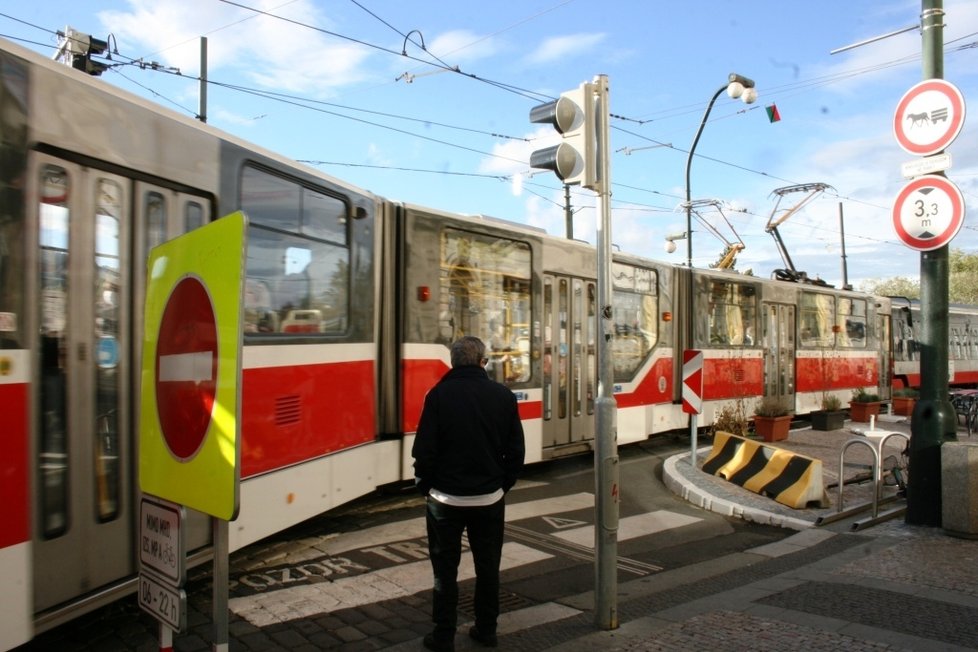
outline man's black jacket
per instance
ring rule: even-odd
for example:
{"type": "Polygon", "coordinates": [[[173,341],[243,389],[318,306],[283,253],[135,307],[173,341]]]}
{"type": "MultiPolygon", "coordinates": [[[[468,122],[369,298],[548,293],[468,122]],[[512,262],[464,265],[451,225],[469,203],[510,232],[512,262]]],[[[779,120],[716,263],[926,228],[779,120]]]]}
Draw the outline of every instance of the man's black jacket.
{"type": "Polygon", "coordinates": [[[500,489],[508,491],[515,483],[524,461],[525,448],[524,435],[515,397],[507,387],[490,379],[484,369],[477,365],[452,368],[427,394],[412,451],[418,488],[425,494],[433,487],[449,495],[464,496],[488,494],[500,489]]]}

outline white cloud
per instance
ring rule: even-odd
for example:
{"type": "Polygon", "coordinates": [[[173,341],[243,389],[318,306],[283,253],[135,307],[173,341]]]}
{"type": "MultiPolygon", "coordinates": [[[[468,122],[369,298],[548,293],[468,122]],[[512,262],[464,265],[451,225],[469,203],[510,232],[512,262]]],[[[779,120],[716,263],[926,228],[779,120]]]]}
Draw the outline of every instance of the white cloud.
{"type": "Polygon", "coordinates": [[[527,62],[536,65],[556,62],[575,54],[579,56],[588,52],[605,39],[606,35],[602,33],[586,34],[581,33],[546,39],[542,44],[527,57],[527,62]]]}
{"type": "Polygon", "coordinates": [[[360,81],[367,75],[362,68],[369,54],[365,47],[331,37],[305,25],[323,28],[329,23],[310,0],[298,0],[283,6],[280,0],[263,0],[257,3],[257,8],[288,18],[291,22],[218,3],[201,3],[196,0],[129,0],[130,11],[106,11],[99,14],[101,22],[118,40],[120,47],[130,51],[131,56],[160,60],[166,65],[178,67],[185,74],[198,72],[200,57],[199,38],[206,35],[208,41],[208,72],[212,75],[228,67],[248,76],[257,84],[279,90],[329,96],[333,89],[360,81]]]}

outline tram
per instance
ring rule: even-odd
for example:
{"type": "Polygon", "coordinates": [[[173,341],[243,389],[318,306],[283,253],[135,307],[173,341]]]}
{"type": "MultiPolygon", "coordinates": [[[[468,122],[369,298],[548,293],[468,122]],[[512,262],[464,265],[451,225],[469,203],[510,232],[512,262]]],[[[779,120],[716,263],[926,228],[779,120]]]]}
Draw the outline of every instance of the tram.
{"type": "MultiPolygon", "coordinates": [[[[691,269],[620,253],[612,260],[613,329],[602,333],[597,304],[595,247],[492,217],[459,215],[386,199],[109,86],[103,82],[0,39],[0,412],[3,416],[0,495],[0,573],[8,580],[0,598],[0,648],[8,648],[134,590],[137,571],[139,375],[147,256],[154,246],[236,210],[248,214],[241,398],[240,512],[228,530],[233,550],[381,488],[413,478],[411,447],[425,393],[449,367],[449,344],[463,334],[479,335],[489,346],[489,374],[515,393],[527,438],[528,463],[592,450],[599,338],[607,337],[613,361],[619,445],[688,427],[680,396],[683,349],[704,351],[704,408],[699,425],[709,426],[716,411],[734,402],[774,398],[799,415],[817,408],[826,393],[845,399],[860,387],[888,397],[894,368],[894,314],[904,337],[910,307],[889,298],[742,275],[731,271],[691,269]]],[[[208,550],[210,530],[204,515],[192,513],[186,526],[188,550],[208,550]]],[[[913,383],[912,370],[898,375],[913,383]]]]}

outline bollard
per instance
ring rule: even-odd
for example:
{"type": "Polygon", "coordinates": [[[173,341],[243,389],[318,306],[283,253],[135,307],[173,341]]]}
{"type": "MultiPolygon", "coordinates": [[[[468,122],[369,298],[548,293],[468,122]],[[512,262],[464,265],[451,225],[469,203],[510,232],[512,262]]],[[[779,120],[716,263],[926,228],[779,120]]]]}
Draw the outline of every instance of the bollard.
{"type": "Polygon", "coordinates": [[[942,507],[942,527],[947,534],[964,538],[978,538],[978,442],[944,442],[941,448],[942,481],[941,485],[942,507]]]}

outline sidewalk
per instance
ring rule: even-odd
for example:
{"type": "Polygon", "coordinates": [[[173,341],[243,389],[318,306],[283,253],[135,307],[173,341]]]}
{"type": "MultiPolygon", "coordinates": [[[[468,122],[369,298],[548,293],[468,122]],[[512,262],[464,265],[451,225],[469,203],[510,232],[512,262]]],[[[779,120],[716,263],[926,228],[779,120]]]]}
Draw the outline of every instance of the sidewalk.
{"type": "MultiPolygon", "coordinates": [[[[837,512],[837,488],[828,492],[832,505],[794,510],[691,467],[688,452],[671,458],[664,467],[666,485],[683,498],[710,510],[753,521],[798,529],[798,533],[778,543],[620,585],[619,629],[598,632],[585,614],[593,603],[592,595],[582,595],[561,602],[583,609],[582,615],[564,625],[569,638],[548,646],[545,635],[532,647],[532,630],[501,638],[502,649],[541,649],[570,652],[601,649],[621,652],[719,649],[730,650],[978,650],[978,542],[947,536],[941,529],[906,525],[902,515],[858,532],[850,532],[848,523],[815,528],[816,519],[837,512]]],[[[822,433],[800,428],[777,446],[823,460],[825,485],[838,482],[841,447],[867,425],[848,422],[843,430],[822,433]]],[[[847,449],[843,478],[864,473],[872,458],[867,446],[855,445],[847,449]]],[[[871,499],[872,482],[844,486],[845,508],[871,499]]],[[[876,428],[910,433],[904,419],[883,417],[876,428]]],[[[901,452],[902,441],[884,450],[884,457],[901,452]]],[[[700,465],[711,450],[706,446],[697,451],[700,465]]]]}

